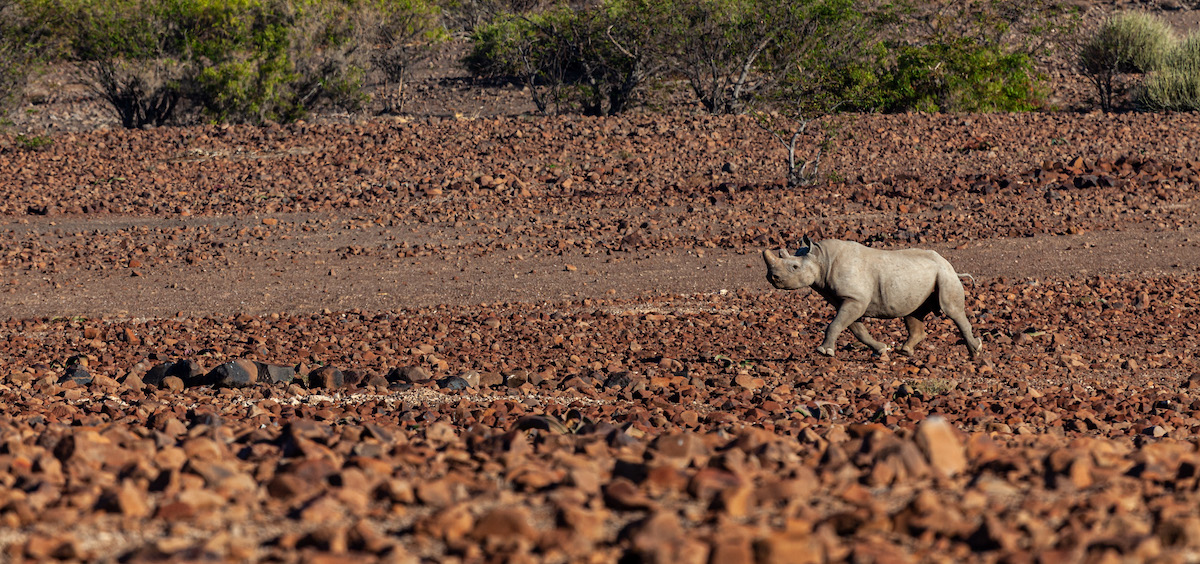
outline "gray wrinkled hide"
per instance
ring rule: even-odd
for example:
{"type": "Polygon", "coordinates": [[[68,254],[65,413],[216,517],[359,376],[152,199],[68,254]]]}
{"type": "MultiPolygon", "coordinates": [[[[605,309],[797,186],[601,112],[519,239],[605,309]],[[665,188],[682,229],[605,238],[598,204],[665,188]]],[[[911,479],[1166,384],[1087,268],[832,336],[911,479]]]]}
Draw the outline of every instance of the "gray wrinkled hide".
{"type": "Polygon", "coordinates": [[[777,254],[763,250],[768,280],[775,288],[790,290],[810,287],[837,309],[837,314],[826,330],[824,341],[816,350],[833,357],[837,338],[847,327],[857,339],[879,354],[890,348],[874,339],[859,320],[863,317],[880,318],[904,318],[909,336],[898,352],[911,356],[916,345],[925,337],[924,318],[931,312],[941,312],[955,323],[962,335],[972,358],[977,358],[983,344],[973,336],[971,326],[966,317],[964,300],[965,292],[959,276],[949,262],[934,251],[915,249],[888,251],[869,248],[855,242],[830,239],[814,243],[805,236],[804,247],[794,257],[783,250],[777,254]]]}

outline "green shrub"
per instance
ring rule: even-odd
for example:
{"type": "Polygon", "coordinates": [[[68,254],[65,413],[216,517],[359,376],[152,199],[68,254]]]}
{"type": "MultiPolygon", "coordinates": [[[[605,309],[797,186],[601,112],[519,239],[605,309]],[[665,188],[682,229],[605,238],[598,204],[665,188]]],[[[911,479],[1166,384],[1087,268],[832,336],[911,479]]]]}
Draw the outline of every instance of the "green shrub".
{"type": "Polygon", "coordinates": [[[802,38],[805,47],[782,61],[788,68],[783,80],[759,96],[781,113],[756,113],[757,121],[786,150],[785,170],[788,187],[804,186],[841,177],[835,172],[826,175],[821,172],[822,157],[836,147],[837,125],[828,121],[815,135],[808,127],[826,114],[843,110],[872,111],[1008,111],[1032,109],[1040,105],[1043,92],[1032,62],[1037,43],[1026,45],[1010,36],[1045,38],[1059,31],[1046,21],[1059,17],[1051,9],[1034,18],[1019,8],[1040,4],[1040,0],[997,2],[930,2],[919,5],[925,12],[902,6],[886,6],[874,9],[863,3],[843,12],[817,11],[816,26],[792,38],[802,38]]]}
{"type": "Polygon", "coordinates": [[[826,66],[850,45],[857,49],[860,38],[855,29],[864,16],[849,0],[678,0],[670,7],[672,15],[662,32],[663,42],[674,71],[686,78],[698,100],[710,113],[736,113],[744,110],[750,102],[759,97],[775,97],[782,82],[793,81],[782,89],[796,94],[797,80],[810,81],[817,80],[810,71],[817,66],[826,66]]]}
{"type": "Polygon", "coordinates": [[[1165,54],[1163,64],[1165,68],[1196,73],[1200,73],[1200,32],[1192,32],[1183,39],[1176,42],[1165,54]]]}
{"type": "Polygon", "coordinates": [[[1126,73],[1145,73],[1161,68],[1166,53],[1175,41],[1171,28],[1161,17],[1147,13],[1126,12],[1115,15],[1104,22],[1098,31],[1085,42],[1080,53],[1081,63],[1086,71],[1099,72],[1110,69],[1126,73]]]}
{"type": "Polygon", "coordinates": [[[43,30],[34,25],[27,16],[24,7],[15,0],[0,0],[0,117],[12,109],[19,101],[45,47],[43,43],[47,40],[43,30]]]}
{"type": "Polygon", "coordinates": [[[433,53],[433,47],[449,38],[449,34],[441,22],[441,11],[439,7],[424,0],[375,0],[373,7],[377,16],[376,48],[371,57],[372,64],[383,74],[385,81],[384,105],[387,112],[398,111],[402,108],[405,96],[404,86],[413,67],[428,59],[433,53]]]}
{"type": "Polygon", "coordinates": [[[1166,110],[1175,111],[1193,111],[1200,110],[1200,74],[1194,70],[1166,69],[1149,74],[1137,92],[1136,100],[1137,106],[1145,110],[1158,111],[1166,110]]]}
{"type": "Polygon", "coordinates": [[[969,38],[955,41],[904,47],[900,49],[894,65],[886,70],[879,86],[878,107],[884,111],[896,112],[912,110],[932,112],[944,111],[986,112],[1001,111],[1027,111],[1037,107],[1042,95],[1030,56],[1020,52],[1006,52],[999,45],[984,45],[969,38]]]}
{"type": "Polygon", "coordinates": [[[37,10],[42,21],[54,27],[66,42],[66,58],[75,64],[84,82],[112,105],[125,127],[159,125],[174,119],[185,102],[198,109],[197,115],[212,121],[254,122],[294,120],[321,104],[355,111],[367,98],[362,90],[369,62],[369,47],[380,24],[379,11],[399,3],[385,1],[337,0],[28,0],[37,10]]]}
{"type": "Polygon", "coordinates": [[[978,0],[966,2],[950,2],[911,6],[895,17],[900,24],[891,27],[903,32],[888,39],[888,52],[879,60],[877,96],[867,99],[876,104],[875,109],[891,112],[916,110],[966,112],[1025,111],[1040,107],[1045,92],[1034,66],[1034,59],[1067,24],[1069,17],[1053,3],[1042,0],[1019,0],[1011,1],[978,0]]]}
{"type": "Polygon", "coordinates": [[[289,121],[301,118],[313,107],[324,104],[349,110],[357,110],[365,99],[362,89],[369,55],[366,46],[372,32],[368,7],[331,0],[241,0],[237,1],[212,1],[197,10],[199,32],[189,45],[197,58],[196,88],[191,94],[211,120],[240,122],[289,121]]]}
{"type": "Polygon", "coordinates": [[[1170,27],[1162,18],[1149,14],[1133,12],[1124,12],[1113,16],[1106,20],[1095,33],[1087,37],[1078,47],[1078,60],[1083,72],[1094,85],[1100,104],[1105,111],[1112,111],[1115,99],[1123,92],[1118,79],[1119,75],[1129,73],[1147,73],[1161,68],[1176,40],[1170,27]]]}
{"type": "Polygon", "coordinates": [[[171,118],[184,94],[188,64],[179,57],[186,52],[186,38],[189,31],[168,16],[170,7],[166,3],[147,0],[50,0],[39,6],[39,17],[55,26],[56,31],[64,38],[68,59],[72,61],[84,83],[110,104],[125,127],[132,128],[148,125],[161,125],[171,118]]]}
{"type": "Polygon", "coordinates": [[[660,61],[651,47],[654,36],[657,5],[641,1],[610,0],[603,4],[588,8],[573,8],[564,4],[535,15],[505,14],[472,32],[472,51],[464,60],[464,65],[476,76],[515,78],[529,90],[538,109],[543,113],[577,111],[590,115],[612,115],[624,111],[645,81],[656,74],[660,61]]]}
{"type": "Polygon", "coordinates": [[[462,62],[468,71],[477,76],[492,78],[516,78],[528,89],[539,112],[548,113],[554,101],[562,99],[561,92],[566,86],[569,63],[556,38],[545,30],[557,30],[556,21],[570,17],[570,12],[561,11],[528,15],[506,14],[499,16],[489,23],[474,30],[471,35],[472,49],[462,62]]]}

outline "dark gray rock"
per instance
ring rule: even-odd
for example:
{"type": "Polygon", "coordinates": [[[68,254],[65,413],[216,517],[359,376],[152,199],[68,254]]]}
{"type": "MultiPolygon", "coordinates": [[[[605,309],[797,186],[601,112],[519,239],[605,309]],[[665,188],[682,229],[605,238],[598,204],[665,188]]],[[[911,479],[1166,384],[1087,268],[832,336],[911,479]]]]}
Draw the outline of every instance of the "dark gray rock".
{"type": "Polygon", "coordinates": [[[239,359],[218,366],[208,373],[206,379],[216,386],[226,388],[239,388],[251,386],[258,382],[258,369],[255,363],[247,360],[239,359]]]}
{"type": "Polygon", "coordinates": [[[266,384],[281,384],[285,385],[290,384],[295,377],[296,371],[294,367],[274,365],[256,362],[260,382],[266,384]]]}
{"type": "Polygon", "coordinates": [[[438,384],[441,388],[455,391],[469,389],[470,387],[469,383],[461,377],[453,376],[454,377],[449,377],[438,380],[438,384]]]}
{"type": "Polygon", "coordinates": [[[59,381],[61,383],[72,381],[80,385],[86,386],[93,381],[93,376],[89,373],[87,369],[79,365],[74,365],[67,368],[64,374],[59,381]]]}
{"type": "Polygon", "coordinates": [[[186,382],[203,375],[204,371],[196,361],[187,360],[173,361],[160,363],[149,370],[142,378],[145,384],[156,386],[161,386],[164,378],[171,376],[176,377],[186,382]]]}

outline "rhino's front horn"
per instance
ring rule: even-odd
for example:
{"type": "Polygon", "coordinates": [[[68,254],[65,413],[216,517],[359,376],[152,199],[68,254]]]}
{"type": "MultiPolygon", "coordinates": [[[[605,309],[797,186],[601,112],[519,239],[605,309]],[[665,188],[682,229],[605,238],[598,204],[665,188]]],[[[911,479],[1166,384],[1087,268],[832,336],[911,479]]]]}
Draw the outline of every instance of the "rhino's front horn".
{"type": "Polygon", "coordinates": [[[773,265],[778,259],[774,256],[772,252],[768,250],[763,250],[762,255],[765,262],[768,266],[773,265]]]}

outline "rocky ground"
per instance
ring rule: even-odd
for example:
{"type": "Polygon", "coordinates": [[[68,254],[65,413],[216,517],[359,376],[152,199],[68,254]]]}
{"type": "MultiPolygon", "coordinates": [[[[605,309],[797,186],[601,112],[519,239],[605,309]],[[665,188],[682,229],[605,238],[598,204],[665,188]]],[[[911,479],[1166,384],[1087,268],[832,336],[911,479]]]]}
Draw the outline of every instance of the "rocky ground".
{"type": "MultiPolygon", "coordinates": [[[[455,562],[1195,561],[1200,559],[1200,208],[1200,115],[1098,114],[845,116],[837,119],[836,150],[823,156],[823,182],[803,190],[782,187],[784,148],[750,118],[674,114],[601,119],[435,115],[348,119],[261,128],[207,126],[126,132],[92,121],[89,102],[58,99],[75,113],[38,114],[52,144],[38,149],[11,133],[0,140],[0,434],[0,559],[114,561],[455,562]],[[795,246],[803,235],[854,239],[880,248],[933,247],[971,275],[966,307],[987,354],[972,362],[951,324],[938,317],[915,357],[876,356],[844,334],[835,359],[814,352],[832,312],[815,294],[774,290],[764,280],[759,249],[795,246]]],[[[903,341],[902,322],[868,322],[878,339],[903,341]]]]}

